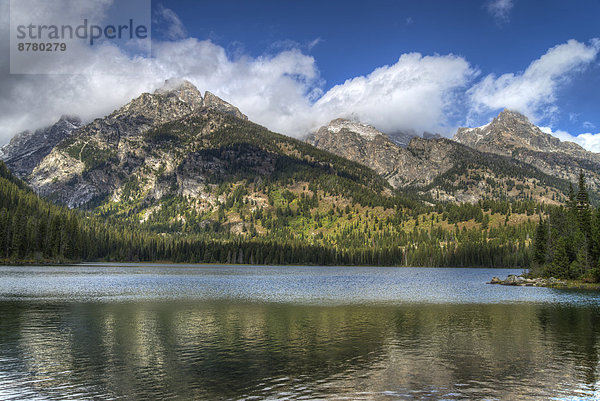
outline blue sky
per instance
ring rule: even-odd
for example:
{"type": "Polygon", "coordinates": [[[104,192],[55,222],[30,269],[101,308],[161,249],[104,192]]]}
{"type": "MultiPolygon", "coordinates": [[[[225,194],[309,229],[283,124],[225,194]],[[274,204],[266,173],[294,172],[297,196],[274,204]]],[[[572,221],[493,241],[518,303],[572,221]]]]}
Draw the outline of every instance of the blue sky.
{"type": "MultiPolygon", "coordinates": [[[[110,43],[91,48],[69,62],[87,73],[81,76],[19,76],[7,74],[0,64],[0,128],[0,142],[4,142],[16,131],[49,123],[65,113],[78,114],[88,121],[111,112],[139,94],[159,88],[167,78],[190,79],[201,90],[209,90],[236,105],[253,120],[276,131],[299,137],[336,117],[356,118],[386,132],[409,129],[435,131],[450,137],[458,127],[483,125],[505,107],[525,113],[533,122],[562,139],[576,141],[588,149],[600,152],[600,99],[600,34],[597,22],[600,11],[600,1],[453,0],[391,1],[234,1],[150,0],[152,11],[152,57],[132,58],[110,43]]],[[[86,10],[104,10],[116,0],[85,0],[86,10]]],[[[0,31],[7,29],[8,0],[0,0],[0,31]]],[[[47,13],[68,14],[72,7],[56,5],[70,0],[55,0],[47,13]]]]}
{"type": "MultiPolygon", "coordinates": [[[[370,1],[367,7],[363,1],[268,1],[256,2],[238,1],[204,2],[194,1],[164,1],[160,3],[176,12],[190,36],[208,39],[225,48],[230,56],[245,54],[255,57],[275,53],[289,47],[296,47],[315,58],[323,84],[324,91],[353,77],[368,74],[378,67],[395,63],[402,54],[416,52],[426,55],[460,55],[479,71],[481,76],[523,72],[531,62],[545,54],[551,48],[572,39],[585,43],[599,36],[600,1],[529,1],[521,0],[493,2],[489,1],[440,0],[410,1],[370,1]]],[[[597,60],[570,76],[570,82],[559,85],[554,103],[559,109],[536,122],[577,134],[600,126],[599,115],[600,67],[597,60]]],[[[494,110],[473,120],[483,124],[498,110],[494,110]]],[[[451,121],[460,124],[465,122],[458,116],[451,121]]]]}

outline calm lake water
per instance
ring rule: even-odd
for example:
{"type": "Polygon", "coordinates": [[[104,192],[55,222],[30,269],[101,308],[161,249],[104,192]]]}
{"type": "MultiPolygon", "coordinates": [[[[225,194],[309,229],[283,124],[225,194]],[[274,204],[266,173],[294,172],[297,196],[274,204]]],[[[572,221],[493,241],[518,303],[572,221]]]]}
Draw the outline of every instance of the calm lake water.
{"type": "Polygon", "coordinates": [[[485,285],[494,276],[505,276],[520,270],[333,267],[292,267],[125,265],[91,265],[51,267],[0,267],[0,400],[144,399],[207,400],[237,399],[426,400],[562,400],[599,399],[600,293],[485,285]]]}

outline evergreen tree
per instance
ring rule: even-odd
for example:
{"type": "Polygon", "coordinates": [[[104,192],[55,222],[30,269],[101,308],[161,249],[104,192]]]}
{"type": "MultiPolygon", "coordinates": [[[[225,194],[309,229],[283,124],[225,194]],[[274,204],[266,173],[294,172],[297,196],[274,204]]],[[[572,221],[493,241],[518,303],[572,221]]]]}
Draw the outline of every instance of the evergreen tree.
{"type": "Polygon", "coordinates": [[[576,196],[572,183],[569,183],[567,207],[571,209],[575,209],[576,207],[576,196]]]}
{"type": "Polygon", "coordinates": [[[534,239],[533,260],[536,265],[541,266],[546,263],[547,253],[547,225],[545,221],[540,216],[536,231],[535,237],[534,239]]]}
{"type": "Polygon", "coordinates": [[[567,242],[565,238],[559,238],[555,246],[554,259],[552,264],[547,267],[546,274],[548,276],[553,276],[557,278],[568,278],[571,262],[568,253],[568,246],[567,242]]]}
{"type": "Polygon", "coordinates": [[[600,208],[598,208],[594,214],[591,227],[590,253],[590,257],[592,262],[592,267],[600,268],[600,208]]]}
{"type": "Polygon", "coordinates": [[[586,184],[585,176],[583,172],[580,172],[579,179],[579,186],[577,195],[576,199],[576,203],[577,215],[579,227],[585,236],[586,243],[588,243],[591,235],[591,214],[589,200],[589,195],[587,191],[586,184]]]}

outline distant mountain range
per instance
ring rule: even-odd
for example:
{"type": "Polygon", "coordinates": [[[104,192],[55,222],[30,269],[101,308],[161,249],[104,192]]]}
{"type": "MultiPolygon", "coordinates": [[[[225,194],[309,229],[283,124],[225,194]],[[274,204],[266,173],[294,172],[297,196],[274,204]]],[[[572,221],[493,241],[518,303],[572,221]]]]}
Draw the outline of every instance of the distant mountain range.
{"type": "Polygon", "coordinates": [[[563,142],[541,131],[520,114],[505,110],[492,123],[480,128],[460,128],[454,140],[432,135],[423,137],[413,136],[405,147],[373,127],[357,122],[337,118],[307,137],[307,143],[368,166],[385,178],[394,188],[418,193],[434,200],[465,202],[475,202],[481,198],[504,199],[530,199],[554,204],[562,199],[568,186],[567,180],[574,182],[580,169],[584,169],[594,184],[593,188],[597,188],[599,165],[595,162],[600,155],[585,151],[577,145],[563,142]]]}
{"type": "MultiPolygon", "coordinates": [[[[202,94],[188,81],[177,85],[167,84],[165,88],[142,95],[109,115],[82,126],[60,131],[61,138],[55,137],[36,153],[39,157],[30,160],[20,175],[39,194],[59,204],[93,210],[97,215],[141,223],[155,232],[220,233],[226,236],[230,233],[265,233],[278,230],[274,210],[290,218],[298,216],[308,223],[320,218],[321,208],[327,211],[355,204],[395,207],[392,189],[384,179],[367,167],[318,149],[302,141],[272,132],[249,121],[237,108],[208,92],[202,94]]],[[[15,155],[26,155],[38,148],[30,142],[13,140],[4,150],[4,157],[9,168],[19,167],[23,162],[15,155]]],[[[43,132],[53,132],[67,123],[62,119],[53,127],[36,132],[38,142],[42,142],[43,132]]]]}
{"type": "Polygon", "coordinates": [[[251,183],[280,176],[289,165],[296,165],[296,170],[313,169],[339,178],[350,171],[359,186],[367,188],[376,181],[376,192],[398,190],[432,201],[475,202],[481,199],[525,199],[553,203],[563,200],[568,189],[568,181],[574,182],[580,169],[586,173],[592,189],[598,190],[600,181],[600,155],[546,134],[520,114],[506,110],[486,126],[475,128],[460,128],[452,140],[428,133],[420,137],[410,130],[387,135],[370,126],[356,121],[337,119],[308,136],[305,143],[282,135],[275,134],[249,121],[239,109],[208,92],[203,95],[188,81],[167,81],[164,87],[152,93],[145,93],[109,115],[82,126],[78,118],[64,116],[52,127],[19,134],[0,150],[0,157],[15,174],[24,179],[41,195],[71,207],[96,207],[102,205],[108,210],[128,208],[147,219],[169,195],[193,198],[189,205],[199,211],[215,206],[219,198],[214,187],[224,177],[246,177],[251,183]]]}
{"type": "Polygon", "coordinates": [[[133,260],[282,264],[287,263],[437,266],[530,266],[529,244],[536,226],[536,215],[550,209],[538,202],[557,204],[567,198],[570,180],[584,165],[594,186],[596,155],[547,137],[517,113],[505,112],[485,128],[458,131],[457,141],[430,134],[385,135],[375,128],[356,121],[337,119],[301,140],[278,134],[250,121],[237,107],[184,81],[170,81],[153,93],[144,93],[112,113],[84,125],[74,117],[64,117],[51,127],[17,135],[2,151],[0,157],[26,184],[16,179],[0,162],[0,174],[7,184],[0,187],[0,232],[13,234],[0,238],[0,259],[47,258],[133,260]],[[88,210],[84,212],[51,206],[49,202],[88,210]],[[544,166],[552,161],[555,171],[544,166]]]}

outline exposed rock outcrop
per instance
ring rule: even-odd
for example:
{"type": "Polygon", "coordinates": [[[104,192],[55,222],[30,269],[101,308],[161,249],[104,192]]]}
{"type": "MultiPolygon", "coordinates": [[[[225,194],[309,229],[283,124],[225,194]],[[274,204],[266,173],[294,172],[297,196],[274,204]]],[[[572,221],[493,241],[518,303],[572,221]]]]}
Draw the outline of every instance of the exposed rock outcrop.
{"type": "Polygon", "coordinates": [[[206,91],[205,93],[203,105],[207,108],[211,109],[228,114],[234,115],[236,117],[244,120],[248,120],[247,116],[240,112],[238,108],[224,101],[210,92],[206,91]]]}
{"type": "Polygon", "coordinates": [[[307,137],[307,142],[320,148],[370,167],[382,176],[396,189],[411,188],[439,200],[466,202],[474,202],[485,197],[503,198],[508,197],[537,197],[551,203],[553,195],[559,192],[556,188],[551,194],[541,190],[535,190],[535,186],[543,180],[549,183],[548,177],[533,167],[511,160],[510,157],[484,153],[438,135],[428,133],[426,139],[415,135],[404,148],[391,140],[389,136],[380,132],[373,127],[357,122],[337,118],[307,137]],[[529,193],[515,189],[517,184],[530,189],[529,193]]]}
{"type": "Polygon", "coordinates": [[[168,133],[160,128],[170,123],[181,124],[181,129],[185,129],[183,120],[188,117],[210,119],[210,123],[203,125],[205,131],[192,133],[199,136],[223,126],[223,112],[244,120],[248,119],[238,109],[208,92],[203,96],[194,85],[187,81],[169,80],[164,86],[153,93],[145,93],[109,115],[73,131],[69,137],[62,140],[36,165],[28,179],[29,184],[40,194],[71,207],[79,207],[105,198],[110,195],[112,199],[118,199],[126,194],[122,189],[123,185],[133,179],[132,174],[147,186],[156,188],[149,192],[161,197],[164,192],[164,183],[157,178],[173,175],[185,156],[192,149],[181,149],[171,145],[175,139],[172,132],[177,130],[177,126],[169,127],[168,133]]]}
{"type": "Polygon", "coordinates": [[[56,123],[51,126],[32,131],[25,131],[14,136],[11,141],[0,149],[0,158],[18,178],[23,178],[28,176],[44,157],[48,155],[57,144],[68,136],[82,125],[81,121],[78,117],[70,116],[62,116],[56,123]]]}
{"type": "Polygon", "coordinates": [[[534,166],[547,174],[576,183],[580,169],[584,171],[588,179],[588,184],[594,189],[600,189],[600,154],[591,152],[574,143],[563,141],[543,131],[532,123],[522,114],[508,110],[504,110],[488,124],[474,128],[459,128],[454,137],[456,141],[483,152],[487,152],[511,157],[534,166]]]}
{"type": "Polygon", "coordinates": [[[547,279],[543,278],[529,278],[523,275],[509,275],[505,280],[503,280],[497,277],[493,277],[491,281],[486,284],[495,284],[511,286],[517,286],[540,287],[564,287],[568,285],[565,281],[556,279],[553,276],[547,279]]]}

